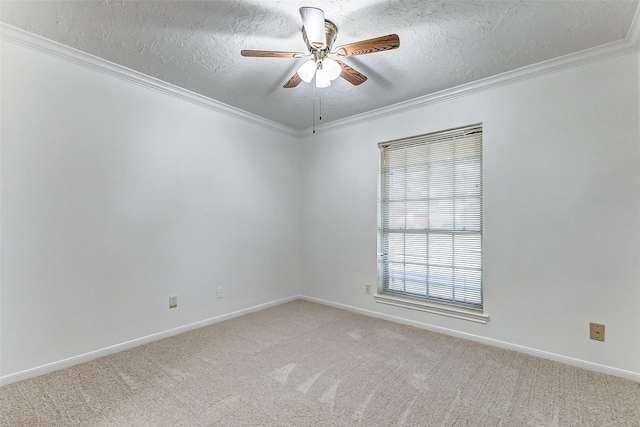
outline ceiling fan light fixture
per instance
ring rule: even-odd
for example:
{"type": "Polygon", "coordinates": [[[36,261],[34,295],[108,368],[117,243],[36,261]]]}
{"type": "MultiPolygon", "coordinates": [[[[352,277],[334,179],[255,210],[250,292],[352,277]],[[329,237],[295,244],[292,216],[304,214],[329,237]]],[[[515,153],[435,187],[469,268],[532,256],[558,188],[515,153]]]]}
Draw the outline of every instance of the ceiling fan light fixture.
{"type": "Polygon", "coordinates": [[[322,61],[322,68],[323,72],[327,74],[328,78],[332,81],[336,79],[341,75],[342,69],[340,65],[334,60],[330,58],[324,58],[322,61]]]}
{"type": "Polygon", "coordinates": [[[311,82],[316,72],[317,65],[315,60],[311,59],[312,60],[307,61],[299,68],[297,73],[302,80],[307,83],[311,82]]]}
{"type": "Polygon", "coordinates": [[[331,81],[328,74],[324,69],[320,68],[316,71],[315,80],[316,88],[324,88],[330,86],[331,82],[331,81]]]}
{"type": "Polygon", "coordinates": [[[299,11],[302,19],[302,37],[307,47],[307,53],[300,52],[253,50],[242,50],[241,55],[245,57],[286,58],[312,58],[300,66],[297,71],[282,87],[287,88],[295,88],[302,82],[311,83],[315,78],[314,87],[322,88],[330,86],[331,82],[339,77],[356,86],[365,82],[368,78],[343,62],[329,58],[328,55],[334,55],[340,58],[367,54],[396,49],[401,45],[397,33],[342,45],[335,49],[333,48],[339,29],[333,21],[324,18],[324,12],[320,9],[312,7],[301,7],[299,11]]]}

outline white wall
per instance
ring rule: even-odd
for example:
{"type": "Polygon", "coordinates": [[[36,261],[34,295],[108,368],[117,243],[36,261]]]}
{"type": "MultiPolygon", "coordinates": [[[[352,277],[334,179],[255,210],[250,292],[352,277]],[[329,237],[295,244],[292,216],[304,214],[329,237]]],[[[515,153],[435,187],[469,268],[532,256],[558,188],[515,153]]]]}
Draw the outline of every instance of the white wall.
{"type": "Polygon", "coordinates": [[[302,293],[317,299],[454,332],[513,348],[529,348],[539,355],[548,352],[557,359],[597,366],[640,378],[640,172],[638,59],[635,53],[577,67],[396,114],[320,130],[303,141],[302,164],[302,293]],[[485,309],[491,320],[485,325],[376,303],[364,291],[364,283],[376,283],[376,197],[379,142],[479,122],[484,124],[484,245],[483,252],[485,309]],[[588,339],[589,321],[606,324],[606,342],[597,342],[588,339]]]}
{"type": "Polygon", "coordinates": [[[0,377],[18,378],[21,371],[36,373],[42,365],[59,366],[61,361],[190,324],[302,293],[314,298],[495,343],[519,346],[640,376],[640,286],[640,138],[640,54],[613,58],[393,115],[326,129],[300,140],[282,132],[224,114],[4,41],[2,47],[0,377]],[[376,283],[376,199],[378,142],[478,122],[484,123],[484,260],[485,306],[491,320],[485,325],[378,304],[363,292],[365,283],[376,283]],[[587,340],[589,321],[607,324],[606,343],[587,340]],[[168,295],[178,295],[179,308],[168,310],[168,295]],[[224,286],[225,298],[216,300],[215,287],[224,286]]]}
{"type": "Polygon", "coordinates": [[[5,377],[199,321],[299,294],[299,207],[298,145],[296,138],[276,130],[204,108],[155,91],[12,43],[2,42],[2,146],[1,173],[2,209],[1,322],[0,376],[5,377]],[[168,296],[178,295],[178,309],[168,310],[168,296]],[[217,286],[224,286],[224,299],[216,299],[217,286]]]}

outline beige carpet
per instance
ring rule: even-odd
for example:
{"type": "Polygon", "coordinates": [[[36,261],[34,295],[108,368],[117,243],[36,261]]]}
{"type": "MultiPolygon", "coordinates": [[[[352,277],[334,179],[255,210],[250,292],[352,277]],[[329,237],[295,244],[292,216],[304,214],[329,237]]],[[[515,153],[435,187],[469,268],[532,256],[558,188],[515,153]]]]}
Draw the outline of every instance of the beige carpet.
{"type": "Polygon", "coordinates": [[[303,301],[295,301],[146,345],[57,372],[0,388],[0,422],[2,426],[385,426],[640,426],[640,384],[630,381],[373,318],[303,301]]]}

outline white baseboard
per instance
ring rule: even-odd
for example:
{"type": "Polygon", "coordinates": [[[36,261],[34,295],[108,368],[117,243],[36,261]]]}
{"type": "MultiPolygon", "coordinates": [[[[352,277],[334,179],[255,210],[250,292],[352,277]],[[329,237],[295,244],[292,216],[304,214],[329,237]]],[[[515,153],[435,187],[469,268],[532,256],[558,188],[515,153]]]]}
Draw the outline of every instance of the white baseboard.
{"type": "Polygon", "coordinates": [[[168,330],[132,340],[58,361],[4,376],[0,377],[0,386],[6,385],[31,378],[82,363],[158,340],[230,319],[267,308],[300,299],[299,295],[289,297],[273,301],[217,316],[168,330]]]}
{"type": "Polygon", "coordinates": [[[307,296],[301,295],[300,299],[338,308],[372,317],[408,325],[427,330],[477,342],[491,346],[510,350],[554,361],[568,365],[592,371],[611,375],[623,378],[640,383],[640,373],[633,372],[574,358],[544,351],[507,342],[484,337],[407,319],[356,307],[307,296]]]}
{"type": "Polygon", "coordinates": [[[0,386],[6,385],[45,374],[145,344],[195,329],[264,309],[300,299],[338,308],[372,317],[408,325],[427,330],[477,342],[495,347],[511,350],[551,360],[584,369],[620,377],[640,383],[640,373],[628,371],[519,345],[454,330],[356,307],[302,295],[296,295],[289,297],[272,301],[189,324],[104,348],[19,372],[0,377],[0,386]]]}

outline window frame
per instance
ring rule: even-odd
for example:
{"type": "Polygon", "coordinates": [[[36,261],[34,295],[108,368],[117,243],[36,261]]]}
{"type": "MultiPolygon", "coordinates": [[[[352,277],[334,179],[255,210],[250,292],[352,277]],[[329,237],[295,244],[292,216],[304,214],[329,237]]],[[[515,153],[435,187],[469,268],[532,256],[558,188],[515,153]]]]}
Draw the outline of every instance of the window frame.
{"type": "Polygon", "coordinates": [[[484,311],[483,248],[483,128],[482,123],[470,125],[379,143],[378,218],[378,288],[374,300],[381,303],[434,313],[481,323],[488,322],[488,316],[484,311]],[[389,240],[392,235],[401,236],[406,245],[407,236],[413,234],[420,236],[424,235],[426,247],[430,245],[431,237],[436,235],[451,236],[451,251],[456,254],[455,236],[466,234],[478,237],[472,249],[479,259],[479,267],[472,269],[463,263],[455,263],[453,254],[450,268],[452,272],[450,285],[451,298],[434,297],[430,292],[430,287],[437,283],[429,269],[435,270],[432,264],[431,249],[426,249],[424,257],[425,276],[416,281],[420,287],[420,280],[424,281],[424,296],[407,291],[407,265],[412,264],[406,260],[411,256],[403,249],[400,255],[401,261],[391,261],[397,254],[391,253],[389,240]],[[454,177],[451,186],[451,193],[444,197],[455,204],[459,199],[472,198],[480,200],[477,217],[471,216],[472,220],[478,219],[477,230],[456,229],[455,220],[455,211],[440,210],[432,210],[429,205],[437,198],[431,197],[432,185],[432,170],[438,162],[447,164],[448,169],[440,175],[435,175],[437,179],[446,179],[448,173],[455,177],[457,166],[471,164],[477,160],[479,170],[470,174],[472,183],[479,182],[478,194],[460,196],[454,177]],[[427,174],[427,186],[426,207],[410,213],[418,212],[428,219],[424,229],[410,229],[407,223],[407,218],[410,214],[406,207],[411,200],[406,179],[409,168],[417,165],[417,171],[427,174]],[[391,194],[394,190],[389,165],[384,163],[389,158],[389,151],[399,152],[422,147],[428,154],[418,159],[425,162],[412,164],[407,158],[394,166],[396,170],[403,169],[404,183],[398,187],[405,193],[402,197],[394,200],[391,194]],[[441,146],[446,148],[449,143],[453,148],[459,138],[472,138],[464,148],[471,147],[477,151],[467,157],[455,154],[455,148],[450,156],[440,160],[431,154],[432,144],[445,143],[441,146]],[[465,269],[479,271],[479,285],[469,288],[466,283],[462,285],[457,284],[454,271],[465,271],[465,269]],[[401,276],[402,291],[392,289],[390,283],[395,283],[390,272],[389,264],[401,265],[403,269],[401,276]],[[453,215],[450,228],[431,228],[431,218],[442,214],[453,215]],[[469,301],[456,300],[455,293],[456,289],[472,289],[469,301]],[[405,207],[404,213],[395,215],[389,213],[392,203],[404,203],[405,207]],[[391,223],[399,219],[404,221],[404,227],[392,228],[391,223]]]}

